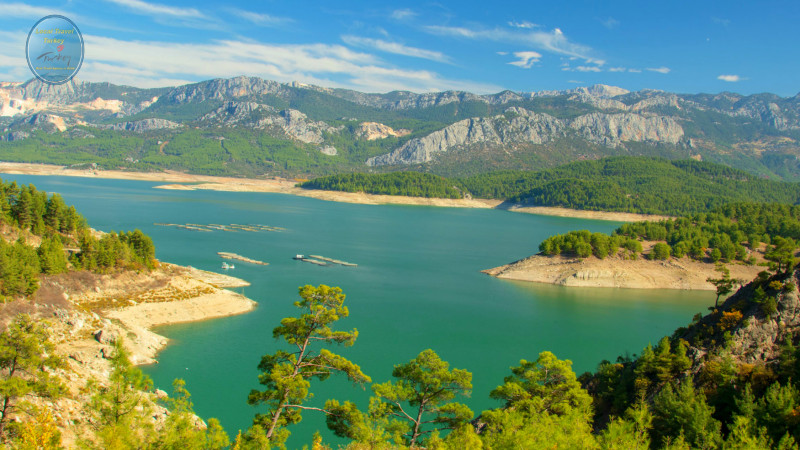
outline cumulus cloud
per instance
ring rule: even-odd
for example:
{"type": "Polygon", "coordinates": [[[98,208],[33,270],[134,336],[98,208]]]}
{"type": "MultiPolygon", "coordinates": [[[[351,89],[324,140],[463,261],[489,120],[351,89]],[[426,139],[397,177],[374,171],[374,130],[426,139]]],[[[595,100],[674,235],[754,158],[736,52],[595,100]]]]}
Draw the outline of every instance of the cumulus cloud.
{"type": "Polygon", "coordinates": [[[384,52],[424,59],[440,62],[449,63],[451,58],[440,52],[412,47],[397,43],[376,39],[348,35],[344,35],[341,39],[349,45],[355,46],[372,48],[384,52]]]}
{"type": "Polygon", "coordinates": [[[509,62],[508,64],[514,65],[518,67],[529,69],[536,63],[538,62],[542,56],[540,53],[532,51],[525,51],[521,52],[515,52],[512,54],[520,60],[509,62]]]}
{"type": "Polygon", "coordinates": [[[672,69],[663,66],[662,67],[656,68],[646,68],[646,70],[653,72],[664,74],[668,74],[671,70],[672,69]]]}
{"type": "Polygon", "coordinates": [[[728,75],[724,74],[718,76],[717,79],[720,80],[728,82],[737,82],[741,80],[742,78],[738,75],[728,75]]]}

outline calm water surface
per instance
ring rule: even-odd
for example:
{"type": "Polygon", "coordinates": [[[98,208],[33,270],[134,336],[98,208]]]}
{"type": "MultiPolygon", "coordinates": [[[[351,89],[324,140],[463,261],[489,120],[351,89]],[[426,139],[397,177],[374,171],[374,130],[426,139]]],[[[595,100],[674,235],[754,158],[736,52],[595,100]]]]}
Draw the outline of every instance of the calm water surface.
{"type": "MultiPolygon", "coordinates": [[[[594,369],[599,361],[638,351],[689,321],[713,301],[713,294],[703,292],[570,288],[494,279],[479,272],[536,253],[539,242],[550,235],[576,229],[610,232],[618,223],[512,213],[503,211],[412,206],[377,206],[336,203],[278,194],[154,190],[155,182],[7,175],[3,179],[35,184],[40,189],[59,193],[86,217],[92,227],[106,231],[138,228],[153,237],[159,260],[221,272],[217,251],[231,251],[271,263],[267,267],[238,263],[231,274],[249,281],[252,285],[239,290],[260,304],[254,312],[240,316],[160,328],[159,332],[171,338],[171,345],[159,355],[160,364],[144,368],[159,387],[170,392],[173,378],[185,378],[199,416],[218,417],[231,435],[249,426],[256,409],[245,404],[248,391],[258,387],[256,367],[262,355],[280,348],[270,332],[284,316],[296,315],[297,287],[305,284],[342,286],[351,315],[340,323],[341,328],[358,328],[359,336],[356,346],[339,351],[358,364],[376,383],[389,380],[393,365],[407,361],[429,347],[455,367],[473,372],[473,395],[466,401],[476,413],[496,405],[487,395],[520,359],[534,360],[541,351],[550,350],[560,358],[573,360],[576,373],[594,369]],[[214,232],[207,233],[157,226],[153,222],[186,223],[258,223],[287,228],[283,233],[214,232]],[[297,253],[322,255],[357,263],[359,267],[321,267],[290,259],[297,253]]],[[[353,399],[365,406],[370,392],[334,378],[312,387],[314,405],[330,398],[353,399]]],[[[322,416],[306,411],[303,422],[293,427],[290,448],[310,443],[312,433],[319,428],[329,440],[322,416]]]]}

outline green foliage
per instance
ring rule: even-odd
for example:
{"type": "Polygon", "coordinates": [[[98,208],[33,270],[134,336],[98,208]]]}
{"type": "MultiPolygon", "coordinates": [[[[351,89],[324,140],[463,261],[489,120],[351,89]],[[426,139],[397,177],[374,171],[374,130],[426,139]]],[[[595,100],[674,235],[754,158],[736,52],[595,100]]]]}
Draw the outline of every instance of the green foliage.
{"type": "Polygon", "coordinates": [[[794,204],[800,199],[800,184],[769,181],[726,166],[691,160],[670,161],[663,159],[636,157],[612,157],[593,161],[580,161],[536,172],[512,171],[488,173],[460,179],[461,184],[475,197],[507,199],[513,202],[543,206],[558,206],[578,209],[678,215],[708,211],[729,203],[742,202],[771,202],[794,204]]]}
{"type": "Polygon", "coordinates": [[[504,401],[505,408],[512,408],[532,413],[544,413],[558,415],[564,415],[572,411],[576,411],[582,414],[591,415],[591,398],[581,386],[571,368],[572,362],[568,360],[559,360],[553,353],[545,351],[540,354],[536,361],[521,360],[519,366],[511,368],[512,374],[504,379],[504,384],[493,390],[490,394],[491,398],[504,401]]]}
{"type": "Polygon", "coordinates": [[[666,442],[666,438],[683,436],[692,448],[716,448],[721,440],[721,423],[712,417],[714,409],[708,405],[703,394],[696,391],[690,377],[674,387],[669,383],[653,400],[653,434],[656,442],[666,442]]]}
{"type": "Polygon", "coordinates": [[[346,359],[325,349],[315,350],[317,344],[327,343],[348,346],[354,345],[358,331],[334,331],[331,326],[337,321],[349,315],[348,309],[343,304],[345,297],[340,288],[321,285],[317,287],[307,285],[299,288],[300,301],[293,303],[301,312],[300,317],[289,317],[281,320],[281,325],[273,329],[273,337],[285,340],[294,351],[279,350],[273,354],[264,355],[259,365],[259,383],[265,386],[264,390],[252,390],[247,401],[252,405],[267,405],[267,412],[257,414],[253,423],[264,430],[266,439],[273,445],[282,446],[289,434],[285,427],[301,420],[300,409],[317,409],[304,406],[304,401],[309,397],[310,381],[315,379],[322,381],[335,373],[340,373],[356,383],[370,382],[370,378],[361,372],[359,367],[346,359]]]}
{"type": "Polygon", "coordinates": [[[177,378],[173,383],[173,394],[167,401],[167,405],[170,411],[163,428],[159,432],[157,448],[166,450],[170,449],[179,450],[217,450],[227,448],[230,444],[229,437],[222,428],[217,419],[213,418],[209,419],[207,427],[203,428],[196,423],[190,394],[185,387],[185,381],[177,378]]]}
{"type": "Polygon", "coordinates": [[[758,423],[766,428],[766,432],[774,442],[778,442],[788,433],[796,438],[800,436],[800,431],[798,427],[800,420],[797,410],[800,405],[800,393],[796,387],[790,384],[784,385],[775,383],[770,386],[762,397],[756,403],[753,413],[758,423]]]}
{"type": "Polygon", "coordinates": [[[435,175],[415,172],[394,172],[386,174],[364,174],[360,173],[336,175],[321,177],[301,184],[302,188],[352,192],[362,192],[374,194],[396,195],[422,197],[449,198],[462,198],[463,194],[457,187],[457,183],[435,175]]]}
{"type": "Polygon", "coordinates": [[[54,236],[52,237],[44,237],[37,251],[40,263],[41,272],[47,274],[55,274],[62,273],[67,271],[67,260],[63,246],[59,237],[54,236]]]}
{"type": "Polygon", "coordinates": [[[646,403],[642,401],[630,407],[625,413],[624,418],[615,418],[609,423],[607,428],[600,433],[599,439],[602,449],[613,450],[646,449],[650,447],[650,441],[649,432],[652,427],[652,422],[653,418],[646,403]]]}
{"type": "MultiPolygon", "coordinates": [[[[585,257],[592,253],[599,257],[607,254],[614,255],[614,249],[620,247],[628,250],[632,257],[642,252],[641,240],[658,241],[650,254],[653,259],[668,259],[671,252],[674,257],[681,257],[686,253],[694,259],[702,260],[707,257],[715,261],[722,259],[728,261],[748,259],[748,253],[742,244],[746,236],[756,234],[776,243],[767,254],[774,262],[775,270],[785,271],[794,265],[793,256],[800,238],[800,206],[744,203],[727,205],[711,212],[655,222],[647,221],[623,224],[610,235],[579,230],[549,237],[540,244],[539,249],[543,254],[585,257]]],[[[713,280],[717,286],[734,285],[738,282],[723,274],[722,278],[713,280]]]]}
{"type": "Polygon", "coordinates": [[[621,248],[627,249],[630,255],[636,255],[642,252],[641,243],[633,239],[617,235],[608,235],[601,233],[592,233],[586,229],[579,231],[571,231],[565,234],[552,236],[546,239],[540,244],[539,249],[543,254],[551,256],[555,255],[576,256],[583,258],[593,255],[601,259],[610,256],[616,256],[621,248]]]}
{"type": "Polygon", "coordinates": [[[721,278],[708,278],[707,281],[715,286],[716,292],[715,308],[718,308],[720,297],[726,296],[733,291],[734,286],[739,285],[743,282],[742,280],[733,278],[730,277],[730,270],[722,264],[717,264],[715,270],[721,273],[721,278]]]}
{"type": "Polygon", "coordinates": [[[39,286],[38,276],[41,272],[40,261],[36,250],[21,239],[10,245],[0,238],[0,292],[3,296],[12,298],[31,295],[36,292],[39,286]]]}
{"type": "Polygon", "coordinates": [[[672,252],[671,247],[667,244],[663,242],[660,242],[655,244],[651,252],[650,258],[654,260],[666,260],[670,258],[672,252]]]}
{"type": "Polygon", "coordinates": [[[5,331],[0,334],[0,442],[7,442],[9,435],[10,421],[13,416],[18,415],[24,416],[26,412],[31,410],[29,400],[34,398],[55,399],[66,394],[66,389],[61,380],[50,374],[49,370],[61,367],[64,363],[53,354],[55,346],[50,340],[47,323],[36,321],[27,315],[17,315],[5,331]]]}
{"type": "Polygon", "coordinates": [[[595,449],[599,447],[592,433],[591,425],[586,416],[577,410],[572,410],[563,415],[551,414],[544,412],[523,412],[511,409],[485,411],[481,417],[488,422],[482,436],[485,449],[548,449],[557,448],[580,449],[595,449]]]}
{"type": "Polygon", "coordinates": [[[110,360],[112,371],[106,385],[93,380],[90,384],[90,390],[95,391],[88,405],[86,405],[87,413],[92,417],[91,424],[94,430],[96,442],[90,443],[97,448],[140,448],[154,442],[155,435],[151,419],[152,403],[145,392],[152,387],[152,381],[137,367],[132,364],[121,339],[116,339],[114,345],[114,353],[110,360]]]}
{"type": "Polygon", "coordinates": [[[404,445],[417,446],[422,445],[423,437],[438,430],[450,430],[466,425],[474,414],[466,405],[452,401],[457,395],[468,396],[472,388],[470,372],[460,369],[449,369],[449,364],[441,360],[435,352],[429,349],[422,352],[414,359],[405,364],[396,365],[391,375],[398,380],[372,385],[374,396],[370,401],[369,412],[366,416],[355,411],[354,405],[348,401],[343,404],[333,401],[326,402],[326,409],[330,410],[328,425],[338,436],[347,437],[366,443],[375,444],[375,436],[385,440],[386,436],[401,436],[404,445]],[[374,433],[382,428],[385,432],[374,433]]]}

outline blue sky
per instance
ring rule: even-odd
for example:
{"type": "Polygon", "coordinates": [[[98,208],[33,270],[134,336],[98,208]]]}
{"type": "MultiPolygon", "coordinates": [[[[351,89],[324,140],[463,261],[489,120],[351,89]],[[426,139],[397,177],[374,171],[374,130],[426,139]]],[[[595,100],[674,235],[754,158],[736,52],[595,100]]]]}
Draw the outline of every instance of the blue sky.
{"type": "Polygon", "coordinates": [[[59,2],[0,2],[0,78],[5,81],[20,81],[32,78],[24,58],[25,39],[32,25],[46,14],[64,14],[78,25],[86,41],[85,61],[77,79],[145,87],[168,86],[218,77],[257,76],[284,82],[293,81],[372,92],[407,90],[418,92],[455,89],[477,92],[561,90],[601,83],[636,90],[647,88],[686,93],[733,91],[745,94],[768,92],[790,97],[800,92],[800,1],[682,1],[660,2],[627,1],[511,2],[470,0],[398,3],[264,0],[257,2],[114,0],[70,0],[59,2]]]}

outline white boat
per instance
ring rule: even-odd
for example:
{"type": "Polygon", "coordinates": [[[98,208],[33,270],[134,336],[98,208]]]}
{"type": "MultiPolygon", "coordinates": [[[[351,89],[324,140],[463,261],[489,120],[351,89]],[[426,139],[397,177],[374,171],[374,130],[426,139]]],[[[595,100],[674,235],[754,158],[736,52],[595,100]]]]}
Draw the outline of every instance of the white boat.
{"type": "Polygon", "coordinates": [[[226,269],[225,270],[229,269],[233,269],[236,267],[232,264],[229,264],[225,262],[223,262],[222,265],[222,269],[226,269]]]}
{"type": "Polygon", "coordinates": [[[296,254],[294,258],[292,259],[299,260],[305,259],[305,256],[301,254],[296,254]]]}

